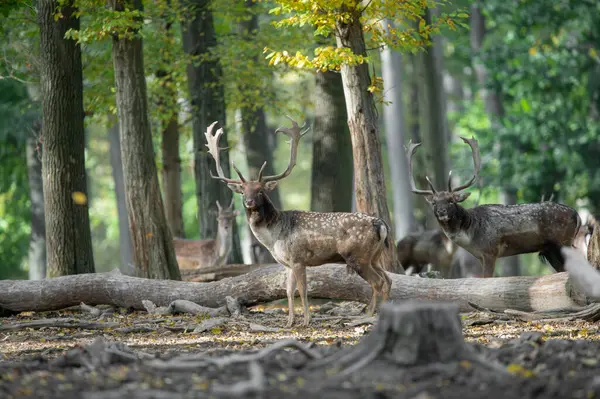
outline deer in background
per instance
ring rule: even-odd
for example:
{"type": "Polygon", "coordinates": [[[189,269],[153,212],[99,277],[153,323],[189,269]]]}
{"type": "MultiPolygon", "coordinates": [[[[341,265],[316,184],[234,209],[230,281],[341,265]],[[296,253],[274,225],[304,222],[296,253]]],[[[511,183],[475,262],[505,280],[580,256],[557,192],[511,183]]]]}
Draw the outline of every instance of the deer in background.
{"type": "Polygon", "coordinates": [[[232,229],[235,218],[240,212],[234,209],[234,198],[227,208],[222,208],[220,203],[216,200],[217,211],[211,210],[208,212],[216,217],[218,225],[217,235],[214,239],[196,240],[190,240],[175,238],[173,242],[178,263],[181,270],[186,270],[215,267],[224,266],[232,249],[233,243],[232,229]]]}
{"type": "Polygon", "coordinates": [[[441,273],[443,277],[448,277],[454,252],[456,251],[456,246],[440,229],[433,229],[420,232],[413,232],[408,234],[398,242],[396,247],[398,259],[406,270],[406,274],[413,274],[420,273],[425,265],[431,264],[441,273]]]}
{"type": "Polygon", "coordinates": [[[412,157],[421,143],[410,143],[406,149],[409,166],[409,179],[413,193],[424,196],[433,209],[434,214],[442,230],[455,244],[466,249],[482,263],[484,277],[493,277],[496,259],[526,253],[539,252],[540,258],[546,260],[557,271],[564,271],[564,264],[557,247],[544,246],[545,241],[555,242],[564,246],[572,246],[581,225],[581,220],[576,210],[564,205],[551,202],[511,205],[480,205],[467,210],[459,204],[466,200],[471,193],[462,191],[473,185],[478,177],[481,164],[479,148],[476,139],[460,138],[470,146],[474,164],[474,176],[465,184],[452,189],[450,170],[447,191],[436,191],[428,176],[429,190],[417,189],[412,168],[412,157]]]}
{"type": "Polygon", "coordinates": [[[301,138],[308,130],[303,131],[293,119],[288,116],[292,123],[292,128],[277,128],[274,134],[283,133],[290,137],[291,148],[288,166],[284,172],[272,176],[262,175],[267,162],[261,166],[256,180],[247,180],[232,162],[232,167],[240,178],[236,180],[224,176],[220,161],[218,141],[223,133],[223,128],[212,134],[217,121],[209,125],[205,134],[209,151],[216,164],[217,176],[211,176],[226,183],[231,190],[242,195],[247,219],[253,234],[270,252],[275,260],[288,268],[286,292],[287,293],[289,314],[286,327],[292,327],[294,320],[294,295],[297,287],[300,294],[304,315],[304,326],[309,326],[311,318],[308,303],[306,267],[317,266],[329,263],[346,264],[348,270],[357,273],[372,286],[372,295],[367,308],[367,315],[372,315],[375,310],[378,296],[382,296],[383,301],[388,299],[392,281],[378,263],[384,248],[389,246],[388,234],[389,228],[382,219],[360,213],[343,213],[339,212],[325,213],[302,211],[281,211],[275,208],[267,194],[277,186],[279,181],[289,176],[296,164],[296,156],[298,144],[301,138]]]}

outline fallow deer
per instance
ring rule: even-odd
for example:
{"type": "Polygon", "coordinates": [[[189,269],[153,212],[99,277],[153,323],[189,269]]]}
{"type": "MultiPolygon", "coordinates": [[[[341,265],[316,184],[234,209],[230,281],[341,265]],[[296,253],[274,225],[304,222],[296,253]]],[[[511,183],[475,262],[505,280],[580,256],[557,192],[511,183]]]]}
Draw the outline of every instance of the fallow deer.
{"type": "Polygon", "coordinates": [[[433,229],[420,232],[413,232],[408,234],[400,240],[398,242],[396,247],[398,259],[405,269],[407,274],[420,273],[425,265],[430,264],[441,273],[443,277],[448,277],[450,271],[451,263],[456,246],[452,241],[447,238],[443,231],[439,229],[433,229]]]}
{"type": "Polygon", "coordinates": [[[173,242],[180,270],[190,270],[202,268],[218,267],[225,265],[233,245],[232,234],[233,224],[236,216],[239,215],[239,211],[234,209],[234,202],[233,198],[230,204],[227,208],[222,208],[220,203],[216,200],[217,211],[212,210],[208,212],[217,217],[218,228],[216,237],[214,239],[196,240],[190,240],[175,238],[173,242]]]}
{"type": "Polygon", "coordinates": [[[275,260],[288,268],[287,285],[286,289],[288,301],[289,316],[286,327],[291,327],[294,321],[294,295],[297,287],[300,294],[304,315],[304,326],[309,325],[311,319],[308,303],[306,275],[306,267],[317,266],[327,263],[347,264],[347,270],[356,272],[372,286],[372,296],[367,308],[367,314],[372,315],[376,307],[378,295],[381,295],[383,301],[387,300],[391,287],[391,280],[378,263],[381,254],[385,247],[389,247],[389,227],[382,219],[360,213],[324,213],[301,211],[283,211],[276,209],[267,194],[276,187],[279,181],[289,176],[296,163],[296,156],[298,144],[301,138],[308,130],[303,131],[293,119],[288,116],[292,123],[292,128],[277,128],[274,134],[283,133],[290,137],[291,148],[289,162],[285,171],[277,175],[268,176],[263,174],[266,162],[261,166],[256,180],[247,180],[232,162],[232,166],[239,177],[239,181],[225,177],[221,166],[219,152],[224,149],[219,147],[218,143],[223,131],[222,127],[212,134],[217,121],[209,125],[205,134],[209,151],[216,164],[217,176],[211,176],[226,183],[231,190],[242,195],[245,211],[250,228],[259,241],[269,250],[275,260]]]}
{"type": "Polygon", "coordinates": [[[474,175],[467,183],[455,188],[451,186],[451,170],[449,174],[447,191],[436,191],[428,176],[426,177],[430,190],[418,189],[415,184],[412,167],[412,157],[421,143],[410,143],[406,149],[408,158],[411,189],[413,193],[423,195],[432,207],[435,216],[444,233],[456,244],[474,255],[482,264],[484,277],[491,277],[494,272],[496,259],[526,253],[539,252],[540,258],[546,260],[557,271],[564,271],[564,265],[557,253],[544,247],[544,242],[551,241],[564,246],[572,246],[576,235],[581,225],[581,220],[576,210],[564,205],[551,202],[511,205],[480,205],[467,210],[459,204],[466,200],[470,194],[462,191],[473,185],[478,177],[481,164],[479,148],[476,139],[460,138],[471,147],[474,166],[474,175]]]}

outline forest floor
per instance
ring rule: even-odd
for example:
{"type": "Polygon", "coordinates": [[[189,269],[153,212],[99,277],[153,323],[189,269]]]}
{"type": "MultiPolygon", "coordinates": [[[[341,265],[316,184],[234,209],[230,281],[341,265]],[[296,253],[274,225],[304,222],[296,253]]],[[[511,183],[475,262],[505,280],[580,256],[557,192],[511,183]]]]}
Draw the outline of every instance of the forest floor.
{"type": "Polygon", "coordinates": [[[314,354],[327,355],[354,345],[374,327],[358,314],[365,305],[349,302],[319,304],[313,307],[313,321],[310,327],[301,327],[302,313],[297,308],[296,327],[284,329],[287,315],[283,309],[256,307],[238,317],[209,318],[180,314],[159,316],[142,311],[130,312],[118,309],[98,316],[76,308],[60,311],[34,313],[26,312],[0,319],[0,398],[118,398],[255,397],[265,398],[310,396],[328,398],[469,398],[600,398],[600,323],[558,320],[525,322],[501,315],[479,312],[461,314],[464,338],[474,350],[490,362],[496,361],[508,371],[507,376],[500,376],[466,360],[446,365],[425,365],[405,368],[376,361],[343,379],[323,378],[313,381],[302,375],[302,367],[310,361],[301,351],[291,350],[265,353],[254,361],[224,362],[210,361],[234,353],[251,353],[281,340],[292,339],[304,343],[314,354]]]}

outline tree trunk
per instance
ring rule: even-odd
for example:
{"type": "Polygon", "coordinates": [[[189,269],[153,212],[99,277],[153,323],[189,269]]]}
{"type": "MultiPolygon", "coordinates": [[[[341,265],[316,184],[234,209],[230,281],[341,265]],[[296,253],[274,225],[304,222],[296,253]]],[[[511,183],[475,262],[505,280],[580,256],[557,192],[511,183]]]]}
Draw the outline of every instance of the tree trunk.
{"type": "MultiPolygon", "coordinates": [[[[194,173],[196,184],[196,195],[200,233],[200,239],[214,239],[217,232],[217,222],[211,210],[217,211],[216,202],[218,199],[221,204],[230,204],[233,194],[224,183],[210,177],[210,171],[214,169],[213,160],[206,150],[204,133],[208,125],[217,120],[222,128],[226,126],[226,115],[224,89],[222,83],[222,71],[219,61],[210,53],[217,44],[212,12],[209,7],[210,0],[188,0],[184,3],[194,8],[194,15],[188,20],[182,21],[182,35],[184,52],[189,55],[204,59],[201,63],[190,63],[187,68],[188,86],[191,99],[193,120],[192,121],[194,156],[194,173]]],[[[242,259],[237,222],[233,226],[233,247],[230,256],[230,262],[241,263],[242,259]]],[[[222,167],[225,174],[230,175],[229,157],[228,152],[222,152],[221,157],[222,167]]],[[[221,138],[222,147],[228,147],[227,128],[221,138]]]]}
{"type": "MultiPolygon", "coordinates": [[[[420,124],[421,137],[423,144],[423,153],[425,157],[425,174],[428,174],[437,190],[446,189],[449,170],[448,127],[442,71],[442,57],[439,38],[435,37],[430,47],[416,55],[417,63],[416,69],[420,85],[419,96],[420,124]]],[[[424,17],[426,24],[430,25],[433,10],[427,9],[424,17]]],[[[432,228],[437,226],[437,222],[432,223],[428,221],[432,228]]]]}
{"type": "MultiPolygon", "coordinates": [[[[374,99],[368,88],[371,82],[367,63],[355,65],[343,65],[341,69],[348,120],[351,135],[353,151],[355,189],[356,197],[356,209],[361,212],[380,217],[391,227],[388,236],[390,244],[382,253],[381,264],[391,271],[401,271],[402,267],[397,259],[394,243],[395,238],[386,196],[386,188],[374,99]]],[[[348,23],[338,22],[336,27],[338,31],[336,38],[338,48],[349,48],[354,54],[366,56],[365,42],[359,17],[355,15],[348,23]]]]}
{"type": "MultiPolygon", "coordinates": [[[[395,234],[399,240],[414,228],[415,224],[412,194],[410,188],[408,167],[406,155],[404,149],[406,131],[406,123],[404,115],[403,88],[403,67],[401,54],[388,46],[384,46],[381,52],[382,74],[384,85],[384,100],[392,103],[383,107],[383,115],[384,119],[390,172],[392,182],[394,226],[395,234]]],[[[391,20],[384,19],[381,25],[387,34],[388,26],[394,27],[391,20]]]]}
{"type": "MultiPolygon", "coordinates": [[[[181,162],[179,154],[179,139],[178,106],[173,104],[177,104],[177,91],[173,82],[171,73],[160,68],[156,73],[156,77],[161,80],[161,84],[166,92],[160,104],[170,115],[166,121],[162,119],[162,138],[161,143],[163,166],[163,171],[162,169],[165,212],[167,223],[174,237],[185,238],[182,210],[183,204],[181,185],[181,162]]],[[[168,37],[172,37],[171,22],[163,16],[165,19],[164,29],[163,33],[168,37]]],[[[163,61],[166,65],[171,60],[163,58],[163,61]]],[[[166,2],[169,7],[171,2],[166,2]]]]}
{"type": "MultiPolygon", "coordinates": [[[[410,56],[409,61],[406,65],[410,67],[410,104],[408,116],[410,131],[410,139],[414,143],[418,143],[422,142],[421,133],[420,116],[421,112],[419,104],[419,98],[418,63],[417,55],[415,54],[410,56]]],[[[424,196],[418,195],[413,195],[415,215],[418,227],[426,227],[430,229],[439,227],[436,220],[430,205],[427,202],[424,196]]],[[[425,170],[425,158],[423,152],[418,151],[413,158],[414,166],[414,171],[425,170]]],[[[427,183],[423,174],[415,173],[414,178],[419,187],[426,187],[427,183]]]]}
{"type": "MultiPolygon", "coordinates": [[[[112,272],[60,277],[40,281],[0,280],[0,308],[12,311],[41,311],[56,310],[84,303],[88,305],[108,304],[128,308],[142,309],[142,300],[148,300],[159,306],[167,306],[174,300],[185,299],[207,307],[219,307],[225,305],[227,295],[237,299],[246,306],[286,298],[287,269],[280,265],[269,265],[240,276],[209,283],[199,283],[165,280],[151,280],[121,275],[117,270],[112,272]]],[[[571,283],[566,272],[542,276],[457,279],[427,279],[389,273],[392,283],[390,299],[395,302],[410,299],[425,301],[457,302],[461,311],[472,311],[469,301],[482,307],[501,312],[506,309],[525,311],[545,311],[586,305],[586,299],[571,283]]],[[[371,287],[356,274],[347,273],[346,266],[336,265],[325,265],[307,268],[308,291],[310,297],[358,301],[366,304],[371,296],[371,287]]]]}
{"type": "Polygon", "coordinates": [[[59,9],[62,14],[61,18],[54,20],[59,3],[54,0],[43,0],[38,3],[38,14],[40,29],[40,62],[43,118],[42,123],[42,134],[43,150],[42,161],[45,214],[47,262],[47,273],[49,277],[81,273],[94,273],[94,265],[87,199],[87,184],[86,180],[82,69],[80,46],[73,40],[63,38],[68,29],[78,30],[80,25],[78,18],[73,15],[77,10],[71,7],[63,7],[59,9]]]}
{"type": "Polygon", "coordinates": [[[118,121],[116,117],[109,116],[109,125],[108,132],[110,160],[114,185],[114,189],[118,215],[119,233],[120,269],[123,274],[130,275],[135,275],[132,244],[128,219],[124,181],[120,142],[118,121]]]}
{"type": "Polygon", "coordinates": [[[42,171],[42,162],[41,145],[38,145],[40,127],[36,127],[40,122],[36,120],[33,135],[27,139],[27,156],[28,178],[30,195],[32,220],[31,223],[31,233],[28,256],[29,274],[29,280],[43,280],[46,276],[46,248],[45,225],[43,184],[42,171]]]}
{"type": "MultiPolygon", "coordinates": [[[[267,162],[264,173],[268,175],[275,175],[273,153],[276,146],[274,134],[269,134],[266,122],[264,107],[251,105],[241,108],[242,131],[248,167],[249,178],[256,178],[263,162],[267,162]]],[[[245,41],[254,41],[259,28],[258,16],[252,9],[256,3],[251,0],[245,0],[245,17],[240,21],[239,28],[241,36],[245,41]]],[[[272,255],[256,238],[250,231],[253,262],[262,263],[274,262],[272,255]]],[[[282,209],[282,204],[278,187],[269,193],[269,197],[277,208],[282,209]]],[[[243,85],[239,88],[242,93],[246,91],[252,91],[257,87],[250,85],[243,85]]],[[[254,56],[254,62],[258,62],[258,58],[254,56]]]]}
{"type": "Polygon", "coordinates": [[[162,131],[163,186],[165,201],[165,213],[168,225],[174,237],[184,238],[185,236],[182,211],[183,203],[181,185],[181,161],[179,155],[179,127],[176,112],[169,120],[162,131]]]}
{"type": "Polygon", "coordinates": [[[319,212],[350,212],[352,207],[352,186],[353,174],[352,145],[347,123],[347,116],[344,100],[342,80],[340,74],[330,71],[325,72],[317,72],[315,77],[316,85],[314,95],[315,117],[312,135],[313,143],[313,153],[311,179],[311,210],[319,212]]]}
{"type": "MultiPolygon", "coordinates": [[[[494,130],[500,127],[500,120],[504,115],[504,109],[500,98],[498,94],[492,90],[489,90],[485,87],[489,79],[487,71],[483,63],[474,60],[474,66],[479,86],[479,93],[484,102],[485,108],[494,130]]],[[[478,55],[480,53],[486,33],[485,20],[477,1],[471,7],[471,47],[474,53],[478,55]]],[[[501,259],[502,268],[505,275],[520,275],[520,256],[514,256],[501,259]]],[[[517,203],[516,189],[509,187],[504,187],[501,194],[502,202],[506,205],[512,205],[517,203]]]]}
{"type": "MultiPolygon", "coordinates": [[[[142,277],[162,279],[181,279],[172,242],[172,236],[166,222],[163,203],[159,185],[147,107],[147,91],[144,70],[142,38],[137,36],[131,39],[113,38],[113,56],[115,75],[117,106],[120,125],[121,147],[129,222],[133,247],[133,255],[137,276],[142,277]]],[[[125,3],[121,0],[114,2],[115,11],[122,12],[125,8],[125,3]]],[[[133,4],[134,9],[141,9],[141,0],[135,0],[133,4]]]]}
{"type": "MultiPolygon", "coordinates": [[[[264,173],[267,175],[274,175],[273,152],[275,146],[273,142],[275,135],[268,135],[264,110],[261,106],[258,109],[253,111],[247,108],[242,108],[241,113],[243,136],[248,168],[248,174],[249,178],[257,178],[260,167],[266,160],[267,163],[264,173]]],[[[259,242],[250,229],[248,229],[251,240],[251,254],[253,263],[270,263],[275,261],[269,251],[259,242]]],[[[281,210],[282,206],[278,187],[269,193],[269,197],[277,208],[281,210]]]]}

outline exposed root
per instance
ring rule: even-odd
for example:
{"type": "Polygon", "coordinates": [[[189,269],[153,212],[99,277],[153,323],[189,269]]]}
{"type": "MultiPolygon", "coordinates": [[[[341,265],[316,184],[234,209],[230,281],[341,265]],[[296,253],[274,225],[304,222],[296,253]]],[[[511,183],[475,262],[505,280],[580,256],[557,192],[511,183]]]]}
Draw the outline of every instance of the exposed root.
{"type": "Polygon", "coordinates": [[[215,383],[212,387],[213,393],[231,395],[237,397],[251,393],[260,393],[265,389],[266,383],[266,379],[262,367],[255,361],[251,361],[248,366],[249,378],[247,381],[238,382],[229,386],[215,383]]]}
{"type": "Polygon", "coordinates": [[[161,315],[170,314],[185,313],[197,315],[204,315],[212,317],[221,316],[229,316],[230,314],[226,305],[218,308],[212,308],[201,306],[193,302],[186,300],[176,300],[172,302],[166,307],[158,307],[152,302],[148,300],[142,300],[142,303],[148,313],[161,315]]]}

